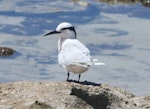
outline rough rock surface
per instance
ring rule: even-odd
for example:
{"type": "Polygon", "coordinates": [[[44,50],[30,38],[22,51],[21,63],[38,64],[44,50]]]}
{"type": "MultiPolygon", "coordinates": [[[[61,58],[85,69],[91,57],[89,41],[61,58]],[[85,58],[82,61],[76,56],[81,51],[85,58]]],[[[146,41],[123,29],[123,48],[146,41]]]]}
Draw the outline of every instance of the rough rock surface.
{"type": "Polygon", "coordinates": [[[88,82],[87,81],[79,83],[73,82],[38,82],[24,81],[26,82],[22,82],[2,83],[0,85],[0,109],[150,109],[150,96],[144,97],[138,97],[133,94],[122,89],[104,84],[99,84],[88,82]]]}

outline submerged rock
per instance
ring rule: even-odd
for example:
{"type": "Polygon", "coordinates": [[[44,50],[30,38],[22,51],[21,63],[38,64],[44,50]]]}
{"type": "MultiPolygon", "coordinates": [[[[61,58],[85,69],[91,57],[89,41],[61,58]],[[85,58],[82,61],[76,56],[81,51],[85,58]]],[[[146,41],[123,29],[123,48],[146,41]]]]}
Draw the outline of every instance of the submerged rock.
{"type": "Polygon", "coordinates": [[[0,56],[5,57],[7,57],[13,55],[13,53],[16,51],[11,48],[7,47],[0,47],[0,56]]]}
{"type": "Polygon", "coordinates": [[[74,82],[35,82],[27,81],[25,82],[4,83],[0,84],[0,109],[140,109],[144,109],[150,107],[150,97],[138,97],[131,93],[122,89],[104,84],[98,84],[87,82],[76,83],[74,82]]]}

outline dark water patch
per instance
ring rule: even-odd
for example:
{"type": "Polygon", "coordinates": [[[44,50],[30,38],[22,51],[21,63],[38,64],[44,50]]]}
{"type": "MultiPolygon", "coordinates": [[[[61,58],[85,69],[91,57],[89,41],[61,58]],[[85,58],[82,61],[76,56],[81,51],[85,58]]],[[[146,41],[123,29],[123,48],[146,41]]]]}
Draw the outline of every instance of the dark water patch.
{"type": "Polygon", "coordinates": [[[37,4],[42,3],[46,2],[44,3],[51,2],[48,0],[25,0],[27,1],[23,1],[19,2],[19,1],[15,4],[18,6],[25,6],[37,4]]]}
{"type": "Polygon", "coordinates": [[[14,82],[9,79],[2,77],[0,77],[0,83],[3,83],[14,82]]]}
{"type": "Polygon", "coordinates": [[[148,69],[144,69],[144,71],[149,72],[150,72],[150,68],[146,68],[148,69]]]}
{"type": "Polygon", "coordinates": [[[119,58],[130,59],[134,59],[134,57],[132,56],[128,56],[130,55],[123,54],[116,52],[113,52],[109,53],[102,53],[101,55],[105,56],[109,56],[119,58]]]}
{"type": "Polygon", "coordinates": [[[14,53],[14,54],[8,57],[0,57],[0,59],[5,59],[3,60],[10,59],[15,59],[21,56],[23,54],[18,51],[15,52],[14,53]]]}
{"type": "MultiPolygon", "coordinates": [[[[92,43],[86,45],[89,49],[90,50],[92,55],[100,54],[101,53],[102,55],[102,51],[105,50],[123,50],[128,49],[132,47],[132,45],[124,44],[111,44],[113,45],[109,44],[90,44],[92,43]]],[[[112,53],[114,54],[112,54],[110,55],[117,56],[125,56],[121,54],[112,53]]]]}
{"type": "Polygon", "coordinates": [[[87,44],[86,46],[88,47],[91,53],[91,55],[94,55],[102,53],[102,48],[101,50],[100,45],[96,44],[87,44]]]}
{"type": "Polygon", "coordinates": [[[140,64],[143,65],[149,69],[150,63],[150,61],[147,57],[147,61],[145,60],[146,61],[141,60],[143,61],[138,61],[136,62],[140,64]],[[148,62],[148,60],[149,60],[149,61],[148,62]]]}
{"type": "Polygon", "coordinates": [[[2,27],[0,31],[1,32],[9,34],[22,35],[31,36],[36,35],[43,34],[45,29],[47,30],[51,30],[55,28],[60,22],[64,22],[65,21],[70,22],[74,24],[84,24],[93,20],[97,16],[99,15],[100,11],[100,10],[97,6],[93,5],[89,5],[91,6],[87,6],[85,10],[75,11],[69,11],[69,10],[65,12],[61,12],[57,13],[58,12],[42,13],[28,13],[24,12],[6,11],[0,11],[0,15],[8,16],[19,17],[23,17],[26,19],[22,22],[20,23],[24,26],[12,25],[3,25],[0,27],[2,27]]]}
{"type": "Polygon", "coordinates": [[[47,55],[40,55],[42,56],[38,55],[40,56],[34,55],[26,55],[26,58],[29,59],[33,59],[39,64],[56,64],[57,62],[57,57],[55,57],[47,55]]]}
{"type": "MultiPolygon", "coordinates": [[[[39,75],[36,79],[41,80],[50,80],[55,78],[54,75],[55,74],[51,74],[54,72],[46,72],[48,71],[44,68],[40,69],[39,69],[38,75],[39,75]]],[[[31,79],[35,79],[34,77],[31,79]]]]}
{"type": "Polygon", "coordinates": [[[103,15],[101,15],[100,19],[99,17],[100,21],[99,19],[98,23],[105,24],[119,24],[119,22],[110,18],[111,17],[107,17],[103,15]]]}
{"type": "Polygon", "coordinates": [[[128,57],[128,56],[123,54],[117,53],[116,52],[114,53],[105,54],[105,56],[116,56],[119,57],[117,56],[122,57],[128,57]]]}
{"type": "Polygon", "coordinates": [[[42,64],[54,64],[58,63],[57,60],[57,58],[55,57],[47,57],[43,56],[45,57],[35,58],[35,59],[37,63],[42,64]]]}
{"type": "Polygon", "coordinates": [[[110,34],[111,33],[111,35],[106,35],[111,37],[120,37],[120,36],[124,36],[130,34],[127,31],[123,31],[123,30],[117,30],[117,29],[99,28],[99,29],[95,29],[94,32],[96,32],[96,33],[106,34],[109,33],[110,34]],[[112,33],[111,32],[112,32],[112,33]]]}
{"type": "Polygon", "coordinates": [[[139,50],[143,50],[150,51],[150,48],[138,48],[139,50]]]}
{"type": "Polygon", "coordinates": [[[136,4],[134,4],[130,5],[132,4],[126,5],[122,4],[110,5],[106,6],[107,4],[100,8],[101,10],[102,11],[107,13],[118,14],[126,14],[131,17],[135,17],[140,18],[150,19],[150,13],[149,15],[150,9],[150,8],[147,8],[142,5],[143,4],[138,3],[136,4]]]}
{"type": "Polygon", "coordinates": [[[10,25],[6,24],[4,25],[0,25],[1,27],[0,31],[1,33],[12,34],[19,35],[23,35],[27,34],[23,29],[23,27],[16,25],[10,25]]]}
{"type": "Polygon", "coordinates": [[[108,44],[102,44],[98,46],[102,49],[109,50],[122,50],[127,49],[131,47],[132,47],[132,45],[126,44],[116,44],[112,45],[108,44]]]}
{"type": "Polygon", "coordinates": [[[121,73],[128,71],[124,68],[117,68],[113,70],[120,72],[121,73]]]}

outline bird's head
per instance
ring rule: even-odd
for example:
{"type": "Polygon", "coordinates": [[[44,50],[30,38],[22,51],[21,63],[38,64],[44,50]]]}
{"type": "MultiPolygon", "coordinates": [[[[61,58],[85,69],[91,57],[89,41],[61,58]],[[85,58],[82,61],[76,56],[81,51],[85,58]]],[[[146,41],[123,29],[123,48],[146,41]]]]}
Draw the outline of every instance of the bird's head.
{"type": "Polygon", "coordinates": [[[63,38],[67,38],[76,39],[76,33],[75,29],[73,25],[67,22],[62,22],[64,23],[60,23],[55,30],[48,33],[43,36],[46,36],[54,34],[60,34],[60,37],[63,38]]]}

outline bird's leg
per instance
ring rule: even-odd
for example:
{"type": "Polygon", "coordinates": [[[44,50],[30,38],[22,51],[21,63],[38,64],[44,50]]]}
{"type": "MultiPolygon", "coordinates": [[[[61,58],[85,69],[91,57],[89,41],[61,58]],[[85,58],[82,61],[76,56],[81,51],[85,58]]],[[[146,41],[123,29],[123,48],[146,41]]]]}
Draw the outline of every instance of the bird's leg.
{"type": "Polygon", "coordinates": [[[79,74],[78,83],[80,80],[81,74],[79,74]]]}
{"type": "Polygon", "coordinates": [[[65,81],[69,81],[69,77],[70,75],[68,71],[67,76],[67,80],[65,81]]]}

